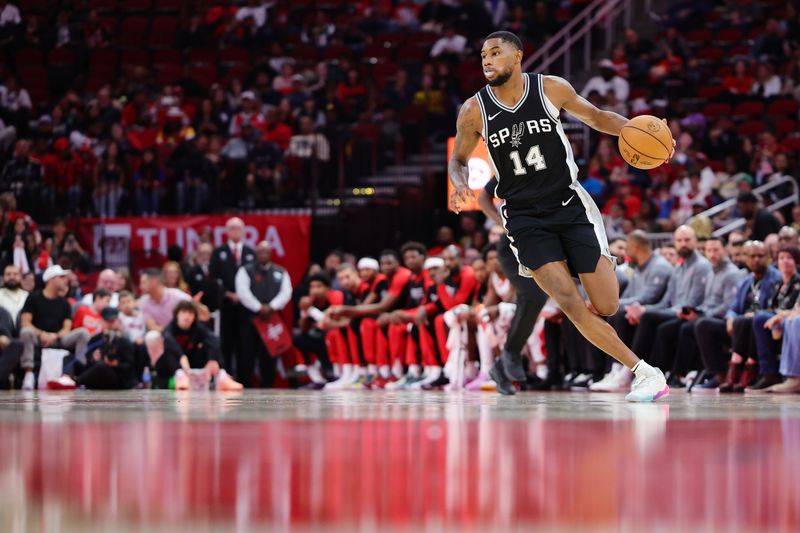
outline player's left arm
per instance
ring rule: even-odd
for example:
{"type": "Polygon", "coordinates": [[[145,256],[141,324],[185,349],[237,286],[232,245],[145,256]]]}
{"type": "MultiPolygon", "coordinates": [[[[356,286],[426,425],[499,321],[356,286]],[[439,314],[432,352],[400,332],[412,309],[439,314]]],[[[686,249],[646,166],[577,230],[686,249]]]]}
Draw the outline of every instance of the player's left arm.
{"type": "Polygon", "coordinates": [[[569,82],[558,76],[544,76],[544,90],[546,95],[558,109],[564,109],[581,121],[595,130],[612,135],[618,136],[623,126],[627,123],[628,119],[614,112],[599,109],[590,102],[578,94],[569,82]]]}

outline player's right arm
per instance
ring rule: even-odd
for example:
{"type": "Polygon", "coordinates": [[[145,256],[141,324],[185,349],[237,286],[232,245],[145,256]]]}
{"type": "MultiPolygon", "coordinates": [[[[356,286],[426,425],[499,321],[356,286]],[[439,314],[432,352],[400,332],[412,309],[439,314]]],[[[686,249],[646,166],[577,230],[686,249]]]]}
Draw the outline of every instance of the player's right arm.
{"type": "Polygon", "coordinates": [[[482,120],[480,108],[474,96],[465,101],[459,112],[456,125],[457,131],[452,154],[448,164],[448,174],[453,186],[450,202],[451,207],[456,213],[460,212],[462,204],[467,202],[471,193],[468,183],[468,162],[471,155],[478,143],[482,126],[482,120]]]}

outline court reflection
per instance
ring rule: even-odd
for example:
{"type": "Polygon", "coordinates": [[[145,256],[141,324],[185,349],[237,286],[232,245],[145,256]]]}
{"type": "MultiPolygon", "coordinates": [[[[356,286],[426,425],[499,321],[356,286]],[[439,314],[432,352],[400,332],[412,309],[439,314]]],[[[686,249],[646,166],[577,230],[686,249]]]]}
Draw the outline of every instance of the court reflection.
{"type": "Polygon", "coordinates": [[[491,404],[477,406],[466,421],[461,403],[420,406],[414,416],[393,417],[394,405],[377,405],[372,419],[350,419],[351,405],[327,405],[326,419],[246,421],[170,421],[157,416],[128,422],[0,423],[0,521],[22,532],[46,521],[56,508],[58,520],[114,519],[130,527],[184,523],[211,523],[237,527],[340,526],[374,530],[382,527],[475,530],[537,526],[614,529],[738,529],[780,531],[800,529],[800,419],[669,421],[669,405],[620,406],[616,418],[601,420],[568,420],[540,417],[524,420],[497,420],[491,404]]]}

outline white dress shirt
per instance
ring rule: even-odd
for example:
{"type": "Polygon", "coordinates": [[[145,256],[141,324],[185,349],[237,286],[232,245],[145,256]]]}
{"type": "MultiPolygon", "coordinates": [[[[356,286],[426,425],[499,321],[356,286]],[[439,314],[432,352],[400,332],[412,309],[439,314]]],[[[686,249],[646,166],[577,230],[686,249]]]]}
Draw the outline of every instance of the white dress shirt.
{"type": "MultiPolygon", "coordinates": [[[[251,291],[251,282],[250,277],[244,267],[240,267],[237,272],[235,279],[236,293],[241,304],[249,310],[255,313],[259,312],[263,304],[251,291]]],[[[268,304],[273,310],[278,311],[282,310],[291,300],[292,292],[292,287],[289,274],[284,269],[282,278],[281,287],[278,293],[268,304]]]]}

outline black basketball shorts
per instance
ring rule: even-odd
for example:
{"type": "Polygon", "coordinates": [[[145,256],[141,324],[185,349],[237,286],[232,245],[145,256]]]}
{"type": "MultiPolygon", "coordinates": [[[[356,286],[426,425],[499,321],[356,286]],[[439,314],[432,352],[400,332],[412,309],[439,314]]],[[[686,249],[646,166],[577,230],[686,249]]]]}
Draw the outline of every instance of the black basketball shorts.
{"type": "Polygon", "coordinates": [[[565,194],[563,199],[549,202],[529,202],[507,201],[502,210],[505,226],[515,254],[520,265],[520,274],[531,278],[531,272],[550,262],[566,261],[572,275],[595,272],[599,258],[605,255],[615,266],[616,262],[610,252],[601,213],[591,197],[582,187],[578,186],[565,194]]]}

